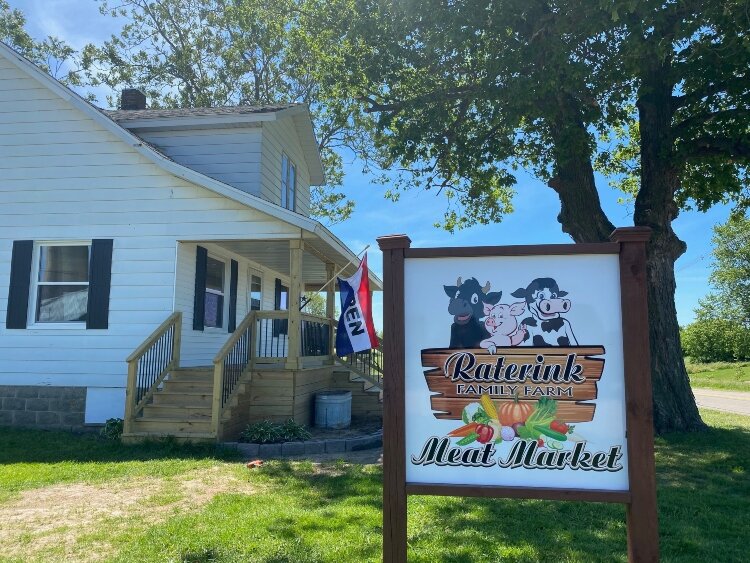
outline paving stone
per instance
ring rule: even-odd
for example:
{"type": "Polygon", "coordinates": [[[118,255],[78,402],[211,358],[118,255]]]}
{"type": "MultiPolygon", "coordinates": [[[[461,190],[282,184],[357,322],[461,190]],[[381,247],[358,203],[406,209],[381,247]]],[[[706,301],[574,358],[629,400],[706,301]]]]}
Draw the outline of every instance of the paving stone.
{"type": "Polygon", "coordinates": [[[305,446],[304,442],[287,442],[282,444],[282,456],[291,456],[304,455],[305,451],[305,446]]]}
{"type": "Polygon", "coordinates": [[[259,454],[259,444],[253,443],[238,443],[237,448],[243,457],[248,458],[257,458],[259,454]]]}
{"type": "Polygon", "coordinates": [[[346,439],[335,439],[326,441],[326,453],[341,453],[346,451],[346,439]]]}
{"type": "Polygon", "coordinates": [[[259,447],[258,456],[261,458],[266,458],[281,457],[281,444],[260,444],[259,447]]]}
{"type": "Polygon", "coordinates": [[[308,441],[304,443],[304,454],[322,454],[326,452],[326,441],[308,441]]]}

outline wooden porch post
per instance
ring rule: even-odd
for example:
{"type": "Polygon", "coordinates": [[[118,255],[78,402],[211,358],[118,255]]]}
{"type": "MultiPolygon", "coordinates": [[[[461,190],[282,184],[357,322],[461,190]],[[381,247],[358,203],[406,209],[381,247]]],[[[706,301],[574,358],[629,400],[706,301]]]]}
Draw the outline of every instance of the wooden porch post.
{"type": "MultiPolygon", "coordinates": [[[[326,293],[326,317],[332,321],[329,328],[329,356],[333,356],[335,352],[335,292],[336,282],[334,281],[327,286],[326,293]]],[[[326,263],[326,279],[331,280],[335,274],[335,264],[331,263],[326,263]]]]}
{"type": "Polygon", "coordinates": [[[301,340],[300,336],[301,324],[301,314],[300,307],[302,292],[302,266],[304,245],[303,240],[290,240],[290,280],[288,302],[288,313],[289,317],[288,326],[288,345],[286,365],[286,369],[298,369],[300,366],[300,348],[301,340]]]}

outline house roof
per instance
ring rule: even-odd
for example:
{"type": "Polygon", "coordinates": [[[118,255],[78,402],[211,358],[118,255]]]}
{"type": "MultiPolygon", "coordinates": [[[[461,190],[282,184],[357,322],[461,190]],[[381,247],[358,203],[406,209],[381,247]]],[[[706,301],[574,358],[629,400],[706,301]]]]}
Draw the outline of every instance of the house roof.
{"type": "MultiPolygon", "coordinates": [[[[239,203],[316,235],[342,257],[356,263],[358,257],[323,225],[317,221],[272,203],[234,187],[209,177],[170,159],[100,110],[35,65],[6,44],[0,40],[0,53],[18,68],[69,103],[153,163],[168,173],[223,196],[239,203]]],[[[370,277],[376,289],[382,289],[382,281],[370,271],[370,277]]],[[[308,126],[312,132],[311,122],[308,126]]],[[[296,121],[300,117],[295,115],[296,121]]]]}
{"type": "Polygon", "coordinates": [[[291,118],[298,135],[312,185],[322,185],[325,181],[325,177],[317,139],[316,139],[308,106],[301,103],[289,103],[252,106],[228,106],[212,108],[189,108],[129,110],[98,110],[123,127],[135,132],[150,130],[168,130],[243,127],[260,122],[276,121],[281,118],[291,118]]]}
{"type": "Polygon", "coordinates": [[[105,115],[118,122],[146,119],[166,119],[186,117],[209,116],[231,116],[262,113],[272,113],[300,106],[305,106],[305,104],[289,103],[287,104],[275,104],[252,106],[248,105],[215,107],[163,109],[155,108],[139,110],[102,110],[105,115]]]}

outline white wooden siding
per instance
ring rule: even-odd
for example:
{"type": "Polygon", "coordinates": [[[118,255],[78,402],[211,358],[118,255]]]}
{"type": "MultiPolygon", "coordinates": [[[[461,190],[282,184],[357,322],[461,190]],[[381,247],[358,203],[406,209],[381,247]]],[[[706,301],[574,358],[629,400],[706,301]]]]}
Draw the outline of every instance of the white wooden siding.
{"type": "Polygon", "coordinates": [[[263,123],[262,172],[263,192],[272,194],[268,200],[280,205],[281,199],[281,172],[282,154],[286,154],[297,167],[296,212],[309,217],[310,199],[310,187],[309,172],[292,118],[263,123]]]}
{"type": "Polygon", "coordinates": [[[229,302],[229,260],[238,261],[237,325],[243,320],[248,311],[247,295],[248,291],[248,270],[252,268],[262,273],[262,287],[263,295],[262,310],[274,310],[275,279],[279,278],[288,283],[287,278],[252,261],[229,252],[217,244],[191,243],[180,243],[178,247],[175,304],[175,309],[183,312],[183,342],[181,363],[185,366],[201,366],[210,365],[212,359],[228,339],[227,324],[228,319],[227,312],[228,306],[225,307],[223,329],[206,328],[202,331],[193,331],[193,321],[196,251],[198,244],[207,249],[209,255],[225,260],[227,264],[225,295],[225,306],[229,302]]]}
{"type": "MultiPolygon", "coordinates": [[[[0,385],[44,385],[81,386],[104,389],[123,388],[126,381],[126,357],[172,312],[176,300],[191,312],[193,285],[181,279],[187,272],[176,272],[178,240],[259,239],[298,236],[300,230],[165,172],[63,100],[50,97],[51,92],[0,57],[0,187],[0,385]],[[14,240],[87,240],[95,238],[114,238],[109,330],[64,329],[47,326],[22,330],[7,330],[5,325],[12,244],[14,240]],[[174,290],[177,276],[180,290],[189,288],[190,298],[174,290]]],[[[216,342],[205,334],[191,334],[186,345],[207,351],[213,350],[216,342]]],[[[267,299],[273,300],[273,276],[264,280],[267,299]]],[[[210,362],[210,358],[191,351],[187,354],[197,363],[210,362]]],[[[112,416],[122,416],[122,404],[112,404],[112,416]]],[[[240,288],[246,284],[246,267],[240,266],[240,288]]],[[[192,328],[191,315],[186,315],[185,328],[192,328]]],[[[184,263],[194,266],[194,255],[184,263]]],[[[244,292],[240,301],[244,312],[244,292]]]]}

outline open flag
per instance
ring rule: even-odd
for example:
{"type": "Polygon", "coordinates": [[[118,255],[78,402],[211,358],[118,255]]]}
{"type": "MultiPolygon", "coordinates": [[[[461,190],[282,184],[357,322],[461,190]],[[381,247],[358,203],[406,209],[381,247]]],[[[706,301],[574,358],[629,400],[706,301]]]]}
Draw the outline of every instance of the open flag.
{"type": "Polygon", "coordinates": [[[369,276],[367,262],[367,255],[365,254],[356,273],[348,279],[338,278],[341,304],[341,314],[339,319],[336,340],[336,352],[339,357],[375,348],[379,345],[372,318],[372,310],[371,295],[369,289],[369,276]]]}

